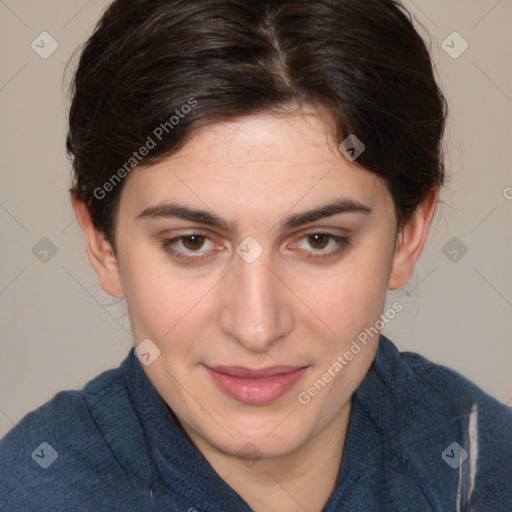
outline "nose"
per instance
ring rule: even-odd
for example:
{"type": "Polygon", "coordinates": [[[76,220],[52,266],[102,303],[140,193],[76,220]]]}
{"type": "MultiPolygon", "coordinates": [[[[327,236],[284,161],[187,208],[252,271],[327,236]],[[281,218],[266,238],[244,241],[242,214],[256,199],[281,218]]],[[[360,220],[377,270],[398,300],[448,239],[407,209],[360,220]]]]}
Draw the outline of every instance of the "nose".
{"type": "Polygon", "coordinates": [[[256,261],[249,263],[240,258],[235,262],[234,267],[227,277],[224,283],[224,299],[220,323],[224,333],[235,340],[249,351],[262,353],[268,350],[275,341],[286,336],[293,330],[294,322],[290,300],[292,295],[283,282],[272,268],[268,257],[263,254],[256,261]]]}

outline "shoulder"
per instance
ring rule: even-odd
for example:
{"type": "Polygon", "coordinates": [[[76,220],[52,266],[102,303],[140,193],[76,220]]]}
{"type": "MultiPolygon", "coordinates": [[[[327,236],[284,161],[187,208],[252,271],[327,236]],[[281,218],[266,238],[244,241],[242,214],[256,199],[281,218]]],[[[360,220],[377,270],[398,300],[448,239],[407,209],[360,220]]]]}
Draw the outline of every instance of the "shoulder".
{"type": "MultiPolygon", "coordinates": [[[[129,404],[122,396],[124,388],[122,368],[106,371],[94,378],[81,390],[59,392],[48,402],[28,414],[0,440],[0,510],[18,511],[41,510],[70,510],[69,506],[86,504],[90,507],[81,510],[103,510],[105,505],[101,490],[109,486],[121,493],[123,485],[131,485],[122,464],[113,451],[104,429],[98,421],[102,415],[114,424],[120,425],[122,416],[128,412],[129,404]],[[117,406],[112,409],[113,400],[117,406]]],[[[111,510],[119,510],[117,506],[111,510]]]]}
{"type": "Polygon", "coordinates": [[[468,419],[469,412],[476,404],[480,421],[479,427],[489,426],[493,423],[494,428],[501,426],[505,429],[512,426],[512,409],[496,399],[460,373],[443,365],[431,361],[419,354],[411,352],[399,352],[396,348],[390,357],[395,359],[396,369],[396,383],[405,407],[412,409],[423,410],[425,414],[434,415],[430,417],[446,418],[468,419]]]}
{"type": "Polygon", "coordinates": [[[394,400],[390,400],[396,424],[393,428],[403,464],[407,466],[421,487],[435,489],[438,494],[444,492],[442,487],[456,483],[457,489],[472,489],[472,502],[478,511],[484,505],[498,511],[506,510],[506,503],[512,502],[512,488],[509,484],[512,478],[512,409],[503,404],[459,373],[442,365],[434,363],[419,354],[399,351],[388,339],[382,336],[374,364],[375,373],[381,385],[394,400]]]}
{"type": "Polygon", "coordinates": [[[402,406],[414,408],[418,404],[424,410],[433,407],[439,414],[446,413],[451,415],[458,411],[469,409],[474,402],[481,405],[483,409],[495,411],[506,420],[512,417],[512,409],[506,406],[484,391],[470,380],[456,371],[445,366],[431,361],[419,354],[412,352],[400,352],[388,338],[381,336],[379,347],[373,366],[380,382],[401,399],[402,406]]]}

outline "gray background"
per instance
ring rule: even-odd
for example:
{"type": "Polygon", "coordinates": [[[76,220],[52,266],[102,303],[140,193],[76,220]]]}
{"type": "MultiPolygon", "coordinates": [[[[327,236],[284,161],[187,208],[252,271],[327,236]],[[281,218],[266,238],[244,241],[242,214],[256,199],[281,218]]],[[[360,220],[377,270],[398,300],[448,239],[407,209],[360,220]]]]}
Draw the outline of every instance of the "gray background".
{"type": "MultiPolygon", "coordinates": [[[[21,417],[63,389],[77,389],[103,370],[116,367],[126,355],[132,343],[124,302],[109,297],[100,289],[86,256],[84,241],[69,204],[70,167],[65,155],[65,143],[69,72],[65,67],[76,48],[86,39],[108,2],[96,0],[0,0],[0,17],[2,45],[0,75],[1,142],[0,231],[3,239],[0,270],[0,436],[4,435],[21,417]],[[51,40],[42,34],[47,31],[59,46],[47,59],[38,54],[51,51],[51,40]]],[[[512,71],[511,0],[418,0],[405,2],[432,37],[432,53],[439,79],[451,107],[446,143],[448,180],[424,253],[410,282],[401,290],[389,294],[389,302],[400,301],[405,308],[384,331],[403,350],[418,351],[432,360],[454,368],[505,403],[512,405],[512,270],[512,174],[511,169],[512,71]],[[469,44],[467,51],[455,58],[465,45],[456,32],[469,44]]]]}

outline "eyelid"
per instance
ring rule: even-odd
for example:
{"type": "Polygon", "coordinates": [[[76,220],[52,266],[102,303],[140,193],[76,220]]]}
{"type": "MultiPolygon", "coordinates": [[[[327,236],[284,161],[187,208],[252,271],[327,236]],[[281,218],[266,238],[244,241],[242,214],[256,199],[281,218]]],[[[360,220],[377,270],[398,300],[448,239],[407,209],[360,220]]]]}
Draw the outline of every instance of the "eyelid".
{"type": "Polygon", "coordinates": [[[193,228],[186,230],[182,233],[178,234],[166,235],[162,235],[162,240],[168,241],[175,241],[184,238],[192,236],[202,236],[209,239],[213,239],[213,235],[205,230],[203,230],[200,228],[196,229],[193,228]]]}
{"type": "Polygon", "coordinates": [[[306,228],[297,234],[293,236],[294,244],[299,241],[308,236],[319,235],[325,235],[335,240],[338,239],[350,239],[352,235],[347,229],[340,229],[329,227],[325,228],[313,227],[311,228],[306,228]],[[336,231],[342,231],[339,233],[336,231]]]}
{"type": "Polygon", "coordinates": [[[298,232],[300,233],[296,236],[300,238],[304,236],[318,234],[324,234],[332,236],[348,237],[351,231],[347,229],[330,227],[310,227],[298,232]],[[336,233],[339,231],[341,233],[336,233]]]}

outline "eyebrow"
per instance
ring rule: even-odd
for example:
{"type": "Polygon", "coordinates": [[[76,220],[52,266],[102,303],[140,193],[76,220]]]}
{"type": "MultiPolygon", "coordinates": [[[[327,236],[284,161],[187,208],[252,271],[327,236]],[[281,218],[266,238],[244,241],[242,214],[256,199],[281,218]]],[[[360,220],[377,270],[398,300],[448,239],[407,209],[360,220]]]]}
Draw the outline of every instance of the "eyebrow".
{"type": "MultiPolygon", "coordinates": [[[[137,217],[137,219],[155,219],[168,218],[166,219],[178,218],[196,223],[205,224],[223,230],[231,232],[236,232],[238,228],[238,223],[225,220],[218,216],[214,213],[204,210],[187,207],[176,203],[167,203],[145,208],[137,217]]],[[[278,223],[281,230],[293,229],[318,220],[340,214],[353,213],[366,214],[370,214],[374,211],[370,207],[352,199],[338,199],[316,208],[292,215],[283,219],[278,223]]]]}
{"type": "Polygon", "coordinates": [[[325,218],[340,214],[350,213],[371,214],[373,210],[368,206],[354,200],[348,199],[339,199],[326,204],[320,207],[287,217],[280,223],[280,227],[284,230],[298,227],[325,218]]]}

